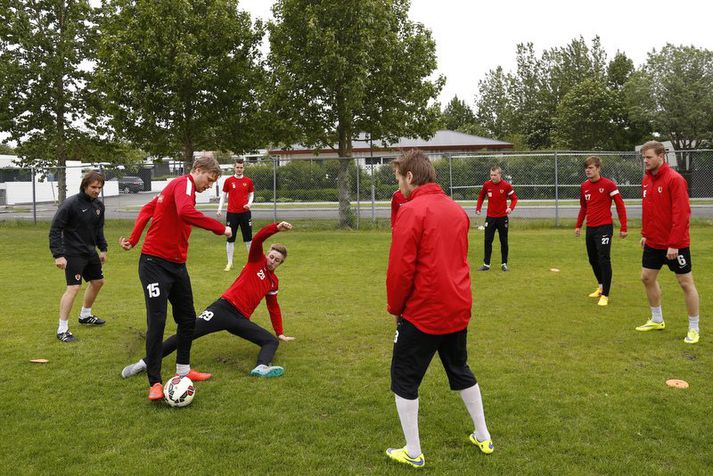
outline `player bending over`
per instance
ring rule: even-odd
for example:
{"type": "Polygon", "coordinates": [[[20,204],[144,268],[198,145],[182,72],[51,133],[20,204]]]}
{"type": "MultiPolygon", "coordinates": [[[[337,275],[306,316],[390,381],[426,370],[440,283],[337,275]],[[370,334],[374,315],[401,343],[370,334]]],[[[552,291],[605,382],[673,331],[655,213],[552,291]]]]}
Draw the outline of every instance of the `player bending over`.
{"type": "MultiPolygon", "coordinates": [[[[279,344],[279,340],[290,341],[295,337],[284,336],[281,312],[277,299],[278,279],[274,272],[287,258],[287,248],[280,244],[272,244],[266,257],[261,246],[267,238],[280,231],[292,230],[292,225],[284,221],[277,224],[270,224],[261,229],[253,238],[247,263],[237,278],[228,289],[197,318],[193,335],[194,340],[211,333],[225,330],[260,346],[256,366],[250,373],[255,376],[264,377],[278,377],[284,373],[284,368],[271,363],[279,344]],[[276,337],[258,325],[250,321],[251,315],[264,296],[276,337]]],[[[144,371],[146,367],[145,358],[124,368],[121,376],[127,378],[144,371]]],[[[163,342],[163,358],[176,350],[177,339],[175,335],[163,342]]],[[[210,379],[211,374],[194,371],[191,378],[198,381],[210,379]]]]}

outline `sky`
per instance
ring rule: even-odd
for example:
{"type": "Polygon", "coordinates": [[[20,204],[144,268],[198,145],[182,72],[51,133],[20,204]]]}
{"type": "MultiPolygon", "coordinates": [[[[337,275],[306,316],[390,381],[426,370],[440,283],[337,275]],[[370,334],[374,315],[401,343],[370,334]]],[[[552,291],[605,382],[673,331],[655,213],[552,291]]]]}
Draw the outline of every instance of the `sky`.
{"type": "MultiPolygon", "coordinates": [[[[538,54],[547,49],[566,45],[574,38],[581,36],[589,43],[597,34],[610,60],[619,51],[625,52],[638,66],[645,62],[648,53],[669,43],[676,45],[690,45],[713,50],[713,34],[710,29],[710,20],[713,16],[713,2],[702,0],[600,0],[583,2],[578,0],[502,0],[490,1],[466,0],[412,0],[410,16],[412,20],[422,23],[431,30],[437,46],[438,72],[447,78],[439,99],[443,106],[456,95],[473,107],[478,83],[489,70],[501,66],[507,71],[514,70],[516,45],[532,41],[538,54]]],[[[240,0],[240,8],[264,19],[270,19],[273,0],[240,0]]]]}

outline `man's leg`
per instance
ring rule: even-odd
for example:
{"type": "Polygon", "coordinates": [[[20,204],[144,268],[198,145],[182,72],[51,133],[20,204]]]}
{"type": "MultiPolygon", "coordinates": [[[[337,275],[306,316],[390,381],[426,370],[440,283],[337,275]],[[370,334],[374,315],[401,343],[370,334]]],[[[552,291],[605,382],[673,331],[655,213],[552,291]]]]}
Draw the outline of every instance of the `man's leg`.
{"type": "Polygon", "coordinates": [[[226,225],[231,227],[232,233],[231,237],[227,238],[226,245],[227,264],[224,270],[229,271],[233,268],[234,248],[234,244],[238,227],[238,223],[237,214],[231,213],[227,213],[226,220],[226,225]]]}
{"type": "Polygon", "coordinates": [[[67,285],[65,291],[61,297],[59,308],[59,322],[57,334],[62,334],[69,331],[68,322],[68,317],[76,297],[80,289],[81,285],[67,285]]]}
{"type": "MultiPolygon", "coordinates": [[[[609,226],[610,227],[601,227],[596,236],[596,251],[598,264],[600,272],[602,288],[602,296],[608,298],[610,290],[612,277],[612,271],[610,255],[611,249],[611,243],[613,232],[613,227],[609,226]]],[[[600,300],[600,304],[606,304],[607,300],[600,300]]]]}
{"type": "Polygon", "coordinates": [[[252,238],[252,227],[251,212],[249,211],[241,214],[241,229],[243,241],[245,244],[248,254],[251,246],[252,238]]]}
{"type": "Polygon", "coordinates": [[[498,220],[498,230],[499,238],[501,249],[501,260],[502,265],[507,265],[509,253],[508,234],[509,224],[509,220],[508,216],[498,220]]]}
{"type": "Polygon", "coordinates": [[[186,376],[190,370],[190,353],[196,321],[196,317],[192,293],[192,287],[186,266],[184,264],[176,267],[175,273],[176,279],[169,295],[169,301],[171,301],[173,317],[177,325],[176,340],[176,349],[177,353],[176,360],[176,373],[180,376],[186,376]]]}
{"type": "Polygon", "coordinates": [[[642,268],[641,273],[641,280],[644,285],[649,305],[652,309],[661,307],[661,289],[657,279],[660,270],[656,269],[642,268]]]}
{"type": "Polygon", "coordinates": [[[597,237],[593,230],[590,230],[588,227],[586,234],[586,246],[587,254],[589,262],[598,284],[601,292],[603,288],[603,283],[601,271],[598,256],[596,242],[597,237]]]}
{"type": "Polygon", "coordinates": [[[495,224],[492,219],[486,218],[485,224],[484,243],[484,266],[488,267],[490,266],[492,251],[492,244],[494,239],[496,228],[495,224]]]}
{"type": "MultiPolygon", "coordinates": [[[[279,340],[267,330],[252,322],[234,310],[232,315],[225,319],[225,329],[232,334],[247,340],[259,346],[260,350],[257,357],[256,365],[261,365],[270,366],[279,344],[279,340]]],[[[225,306],[231,306],[227,302],[225,306]]]]}
{"type": "Polygon", "coordinates": [[[157,258],[144,255],[141,255],[139,262],[139,274],[144,294],[147,313],[146,354],[145,360],[147,368],[147,374],[150,386],[162,382],[161,373],[161,358],[163,334],[165,326],[168,297],[172,287],[172,283],[168,274],[162,267],[157,258]]]}
{"type": "Polygon", "coordinates": [[[694,344],[698,342],[700,330],[699,327],[699,309],[700,301],[698,292],[693,279],[692,273],[691,272],[684,274],[676,274],[677,279],[683,291],[688,312],[689,328],[688,334],[685,340],[686,343],[694,344]]]}

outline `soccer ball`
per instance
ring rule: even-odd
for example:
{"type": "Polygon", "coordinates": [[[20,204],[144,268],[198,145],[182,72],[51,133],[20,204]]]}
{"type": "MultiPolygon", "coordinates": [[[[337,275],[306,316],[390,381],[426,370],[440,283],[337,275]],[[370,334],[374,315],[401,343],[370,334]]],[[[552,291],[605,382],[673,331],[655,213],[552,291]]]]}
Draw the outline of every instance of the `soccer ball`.
{"type": "Polygon", "coordinates": [[[195,394],[195,388],[192,381],[187,377],[183,377],[175,376],[168,381],[164,388],[164,396],[167,403],[173,407],[184,407],[190,404],[195,394]]]}

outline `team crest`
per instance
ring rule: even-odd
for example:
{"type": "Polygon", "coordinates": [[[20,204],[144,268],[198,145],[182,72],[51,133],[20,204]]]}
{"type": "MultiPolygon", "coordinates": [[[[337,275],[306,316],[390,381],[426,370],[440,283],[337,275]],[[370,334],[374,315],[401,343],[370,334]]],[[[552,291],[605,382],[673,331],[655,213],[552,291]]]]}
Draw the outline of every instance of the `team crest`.
{"type": "Polygon", "coordinates": [[[658,192],[661,193],[662,193],[663,187],[661,186],[658,187],[658,192]]]}
{"type": "Polygon", "coordinates": [[[233,189],[237,188],[236,187],[235,183],[233,183],[232,186],[233,189]]]}
{"type": "Polygon", "coordinates": [[[162,203],[164,201],[164,197],[163,194],[160,194],[158,197],[157,201],[158,203],[162,203]]]}
{"type": "Polygon", "coordinates": [[[503,191],[505,190],[501,189],[498,191],[502,194],[505,192],[503,191]]]}
{"type": "Polygon", "coordinates": [[[488,197],[492,197],[492,192],[490,191],[487,193],[488,197]]]}
{"type": "Polygon", "coordinates": [[[101,213],[102,212],[98,209],[96,209],[96,214],[98,217],[101,213]]]}
{"type": "Polygon", "coordinates": [[[74,277],[76,281],[80,281],[81,279],[81,274],[76,274],[74,277]]]}
{"type": "Polygon", "coordinates": [[[599,192],[602,193],[604,192],[604,188],[599,188],[599,192]]]}
{"type": "Polygon", "coordinates": [[[247,183],[244,182],[242,185],[245,187],[247,187],[247,183]]]}

